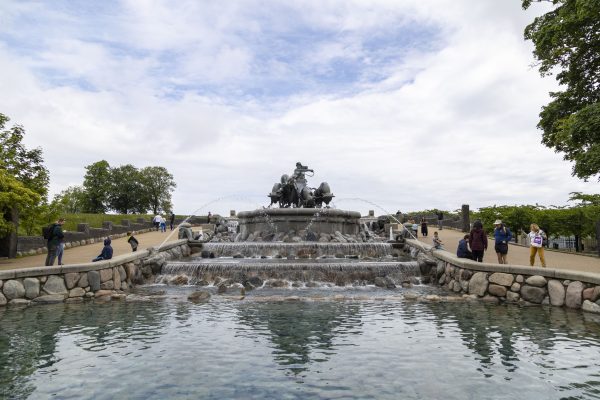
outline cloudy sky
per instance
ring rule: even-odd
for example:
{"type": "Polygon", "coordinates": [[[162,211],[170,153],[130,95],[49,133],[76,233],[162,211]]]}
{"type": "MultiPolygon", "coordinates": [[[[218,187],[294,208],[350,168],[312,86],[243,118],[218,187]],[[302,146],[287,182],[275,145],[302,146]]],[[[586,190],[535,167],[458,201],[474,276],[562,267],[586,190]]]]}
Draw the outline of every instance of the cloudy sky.
{"type": "Polygon", "coordinates": [[[466,203],[475,208],[497,204],[523,204],[564,205],[571,191],[598,192],[598,182],[585,183],[571,176],[571,165],[540,143],[541,133],[536,127],[540,107],[549,101],[548,92],[557,88],[553,77],[542,79],[532,65],[531,44],[523,41],[523,27],[548,8],[536,5],[525,13],[519,1],[476,0],[200,1],[125,0],[121,1],[50,1],[2,0],[0,8],[0,111],[26,128],[26,146],[42,148],[51,176],[51,193],[82,183],[85,166],[104,158],[113,166],[131,163],[138,167],[161,165],[173,174],[178,186],[172,197],[178,214],[250,209],[268,204],[266,194],[283,173],[291,173],[297,160],[315,170],[310,187],[327,180],[335,193],[335,207],[363,211],[442,209],[453,210],[466,203]]]}

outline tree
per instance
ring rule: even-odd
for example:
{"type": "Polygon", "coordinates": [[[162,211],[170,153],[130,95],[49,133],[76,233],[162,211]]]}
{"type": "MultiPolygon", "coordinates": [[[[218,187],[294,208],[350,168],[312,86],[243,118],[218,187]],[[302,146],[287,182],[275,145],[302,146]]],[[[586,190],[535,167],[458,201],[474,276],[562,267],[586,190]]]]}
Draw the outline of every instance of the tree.
{"type": "Polygon", "coordinates": [[[120,166],[111,170],[111,183],[109,191],[108,202],[110,208],[120,213],[125,214],[131,212],[146,213],[146,203],[143,195],[144,191],[139,170],[131,164],[126,165],[120,166]]]}
{"type": "MultiPolygon", "coordinates": [[[[564,153],[564,159],[574,163],[572,174],[585,180],[600,173],[600,0],[551,0],[555,7],[552,11],[534,19],[532,23],[525,28],[524,38],[532,41],[535,47],[533,54],[538,63],[541,76],[546,76],[558,71],[556,78],[565,90],[549,93],[553,100],[542,109],[538,126],[543,132],[542,143],[557,152],[564,153]]],[[[526,9],[542,0],[522,0],[522,7],[526,9]]]]}
{"type": "Polygon", "coordinates": [[[171,194],[176,186],[172,173],[171,175],[166,168],[158,166],[144,167],[140,172],[140,173],[145,195],[149,209],[150,207],[155,215],[160,211],[172,211],[171,194]]]}
{"type": "Polygon", "coordinates": [[[84,211],[91,213],[103,213],[107,211],[109,193],[111,185],[111,169],[109,164],[106,160],[101,160],[85,167],[86,171],[84,178],[83,186],[85,194],[85,198],[84,211]]]}
{"type": "Polygon", "coordinates": [[[80,186],[71,186],[56,195],[55,196],[52,203],[53,207],[58,211],[62,213],[68,213],[72,214],[84,212],[86,201],[86,194],[84,189],[80,186]]]}
{"type": "MultiPolygon", "coordinates": [[[[8,213],[15,209],[19,211],[38,204],[40,200],[40,195],[27,188],[20,182],[8,173],[7,171],[0,168],[0,208],[3,212],[3,214],[8,213]]],[[[16,227],[9,218],[0,218],[0,237],[3,237],[12,232],[16,232],[16,227]]]]}
{"type": "Polygon", "coordinates": [[[43,164],[42,148],[36,148],[28,151],[22,143],[25,132],[22,126],[18,125],[14,125],[11,129],[4,130],[6,123],[11,120],[0,112],[0,169],[5,170],[8,174],[16,179],[29,189],[40,195],[40,201],[44,200],[48,194],[49,176],[49,172],[43,164]]]}

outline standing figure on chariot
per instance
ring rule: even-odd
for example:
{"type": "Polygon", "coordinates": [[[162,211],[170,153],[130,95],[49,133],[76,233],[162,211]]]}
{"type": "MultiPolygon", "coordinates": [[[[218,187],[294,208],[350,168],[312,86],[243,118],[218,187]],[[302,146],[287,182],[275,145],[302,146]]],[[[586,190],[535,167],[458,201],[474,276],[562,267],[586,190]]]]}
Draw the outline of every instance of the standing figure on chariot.
{"type": "Polygon", "coordinates": [[[314,174],[314,171],[306,166],[303,166],[300,162],[296,162],[296,167],[289,182],[293,183],[299,198],[301,198],[302,191],[306,187],[307,183],[305,176],[305,172],[310,172],[314,174]]]}

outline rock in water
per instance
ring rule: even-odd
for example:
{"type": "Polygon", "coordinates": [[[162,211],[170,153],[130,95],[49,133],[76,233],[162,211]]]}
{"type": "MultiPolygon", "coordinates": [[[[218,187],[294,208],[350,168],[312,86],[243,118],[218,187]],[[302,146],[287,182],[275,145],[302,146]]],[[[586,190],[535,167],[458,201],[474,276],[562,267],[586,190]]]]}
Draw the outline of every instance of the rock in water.
{"type": "Polygon", "coordinates": [[[201,302],[205,302],[209,300],[211,296],[209,292],[205,291],[196,291],[188,296],[189,301],[198,303],[201,302]]]}

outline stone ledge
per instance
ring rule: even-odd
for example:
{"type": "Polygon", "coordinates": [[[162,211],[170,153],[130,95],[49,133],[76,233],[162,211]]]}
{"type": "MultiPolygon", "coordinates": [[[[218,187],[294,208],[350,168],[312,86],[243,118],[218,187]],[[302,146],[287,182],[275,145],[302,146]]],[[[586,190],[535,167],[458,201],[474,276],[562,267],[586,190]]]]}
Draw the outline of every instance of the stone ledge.
{"type": "Polygon", "coordinates": [[[559,279],[565,279],[595,284],[600,284],[600,273],[594,273],[567,270],[552,268],[532,267],[523,265],[480,263],[471,260],[459,258],[447,251],[443,250],[432,250],[432,246],[425,244],[413,239],[406,239],[406,244],[412,247],[431,254],[435,258],[448,262],[456,266],[474,271],[489,272],[500,272],[521,275],[540,275],[548,278],[559,279]]]}

